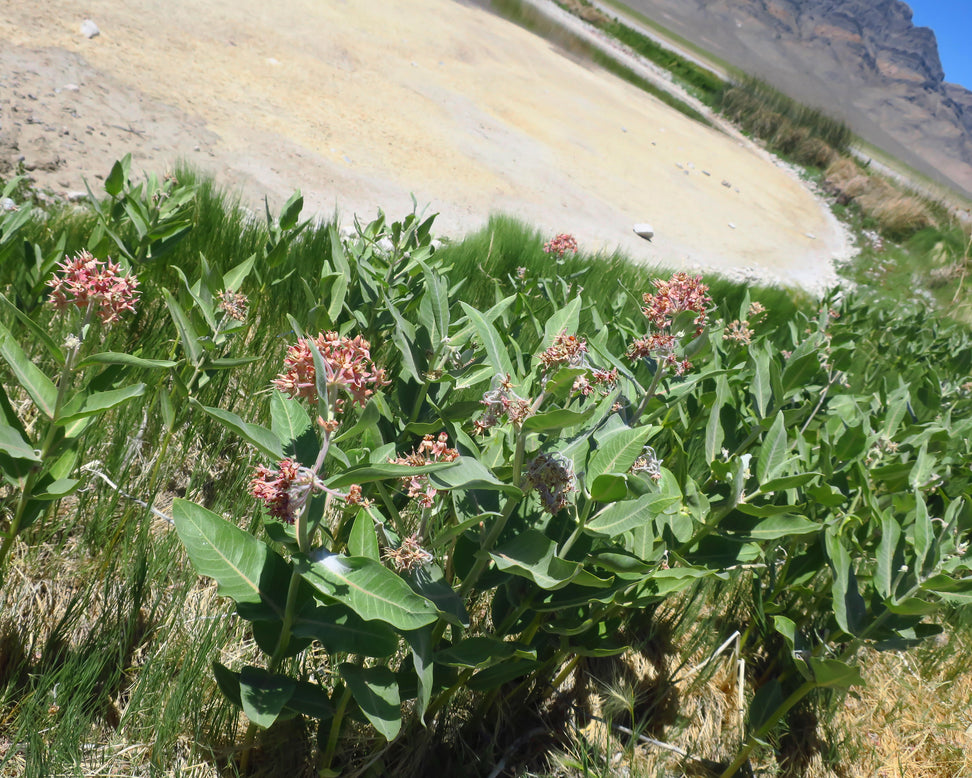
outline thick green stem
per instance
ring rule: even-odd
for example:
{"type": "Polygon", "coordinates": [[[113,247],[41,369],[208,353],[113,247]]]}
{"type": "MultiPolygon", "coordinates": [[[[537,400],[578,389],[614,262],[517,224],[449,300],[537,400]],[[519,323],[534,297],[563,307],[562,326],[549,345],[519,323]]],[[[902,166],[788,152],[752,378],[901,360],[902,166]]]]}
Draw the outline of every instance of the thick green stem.
{"type": "Polygon", "coordinates": [[[661,378],[665,371],[660,362],[658,362],[655,373],[649,388],[639,404],[632,419],[636,422],[640,419],[651,399],[654,395],[661,378]]]}
{"type": "Polygon", "coordinates": [[[755,732],[750,735],[745,744],[729,767],[721,774],[720,778],[732,778],[747,762],[752,751],[758,746],[761,741],[779,722],[785,715],[811,691],[817,686],[813,681],[805,681],[801,686],[797,688],[755,732]]]}
{"type": "Polygon", "coordinates": [[[322,766],[324,770],[329,770],[334,758],[336,752],[337,744],[345,713],[352,696],[350,688],[345,687],[334,715],[328,737],[328,741],[324,755],[322,759],[322,766]]]}
{"type": "MultiPolygon", "coordinates": [[[[494,546],[505,527],[513,512],[522,499],[522,495],[508,495],[502,514],[494,523],[481,544],[479,553],[472,569],[463,582],[459,595],[464,598],[468,595],[490,562],[489,552],[494,546]]],[[[513,469],[513,484],[519,488],[521,481],[521,476],[525,447],[526,433],[517,429],[517,438],[513,469]]]]}

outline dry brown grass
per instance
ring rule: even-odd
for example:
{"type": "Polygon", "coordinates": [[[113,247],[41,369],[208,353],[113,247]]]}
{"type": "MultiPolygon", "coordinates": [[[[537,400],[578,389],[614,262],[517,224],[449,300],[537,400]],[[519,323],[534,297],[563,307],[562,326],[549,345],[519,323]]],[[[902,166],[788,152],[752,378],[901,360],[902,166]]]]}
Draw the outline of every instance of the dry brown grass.
{"type": "Polygon", "coordinates": [[[590,5],[579,0],[561,0],[561,4],[571,13],[577,16],[587,22],[599,26],[609,23],[611,19],[597,8],[590,5]]]}
{"type": "Polygon", "coordinates": [[[935,226],[936,222],[930,210],[922,199],[904,192],[898,187],[880,176],[869,174],[849,157],[842,157],[833,162],[825,171],[824,182],[826,188],[843,204],[854,203],[859,206],[863,214],[874,219],[884,233],[893,238],[905,238],[926,227],[935,226]]]}

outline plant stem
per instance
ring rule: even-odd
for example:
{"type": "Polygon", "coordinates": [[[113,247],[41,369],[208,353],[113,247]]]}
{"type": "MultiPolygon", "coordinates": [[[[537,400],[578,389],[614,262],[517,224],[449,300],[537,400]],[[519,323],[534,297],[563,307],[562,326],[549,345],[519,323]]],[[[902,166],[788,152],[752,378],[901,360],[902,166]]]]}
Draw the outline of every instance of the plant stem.
{"type": "Polygon", "coordinates": [[[646,409],[648,403],[654,395],[661,378],[664,373],[664,369],[659,360],[656,364],[656,370],[649,388],[639,404],[633,416],[633,421],[637,422],[646,409]]]}
{"type": "Polygon", "coordinates": [[[322,760],[322,769],[329,770],[335,755],[338,739],[346,710],[351,698],[351,693],[350,688],[346,686],[343,691],[342,695],[337,707],[330,729],[325,753],[322,760]]]}

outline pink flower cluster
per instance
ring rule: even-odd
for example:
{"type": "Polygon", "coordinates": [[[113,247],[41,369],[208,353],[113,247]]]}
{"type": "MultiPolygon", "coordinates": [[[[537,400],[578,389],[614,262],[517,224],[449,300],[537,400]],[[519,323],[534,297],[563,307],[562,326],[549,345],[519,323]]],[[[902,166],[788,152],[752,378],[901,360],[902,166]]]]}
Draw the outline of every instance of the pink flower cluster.
{"type": "Polygon", "coordinates": [[[120,267],[117,263],[98,261],[88,251],[82,251],[73,258],[66,257],[58,266],[62,274],[51,279],[46,284],[51,287],[50,301],[58,311],[63,311],[72,306],[84,311],[91,310],[106,324],[117,321],[122,311],[135,311],[134,304],[138,296],[136,276],[129,274],[119,274],[120,267]]]}
{"type": "Polygon", "coordinates": [[[695,312],[696,336],[701,335],[706,324],[708,311],[712,304],[712,300],[708,295],[708,286],[703,283],[701,276],[689,277],[685,272],[676,272],[669,280],[655,279],[653,283],[657,291],[653,294],[647,292],[643,296],[645,306],[642,310],[656,328],[663,329],[670,328],[677,314],[688,311],[695,312]]]}
{"type": "MultiPolygon", "coordinates": [[[[288,349],[284,362],[285,370],[272,382],[279,390],[295,398],[306,398],[313,405],[317,403],[316,372],[310,342],[314,344],[321,355],[327,374],[326,378],[329,391],[343,389],[351,395],[352,401],[361,406],[365,405],[374,388],[388,383],[383,370],[375,367],[371,359],[369,342],[358,336],[353,339],[339,336],[337,332],[325,332],[312,339],[298,338],[297,343],[288,349]]],[[[329,399],[334,399],[334,412],[339,413],[343,408],[343,400],[333,395],[329,399]]]]}
{"type": "Polygon", "coordinates": [[[569,504],[567,495],[576,490],[573,469],[571,463],[558,455],[540,453],[530,463],[526,476],[526,483],[538,492],[544,510],[553,515],[557,513],[569,504]]]}
{"type": "Polygon", "coordinates": [[[702,283],[701,276],[691,277],[683,272],[677,272],[667,281],[658,278],[652,282],[657,292],[643,294],[644,307],[642,311],[652,324],[659,331],[633,341],[627,352],[629,358],[638,359],[650,357],[658,359],[659,363],[671,369],[679,376],[691,369],[691,363],[686,359],[679,360],[676,355],[680,334],[671,332],[676,316],[685,312],[695,313],[695,337],[700,336],[704,330],[712,301],[708,294],[708,286],[702,283]]]}
{"type": "Polygon", "coordinates": [[[284,459],[279,464],[276,471],[262,466],[257,467],[250,481],[250,491],[253,496],[263,501],[270,514],[289,523],[293,523],[298,513],[315,491],[321,491],[325,488],[322,481],[308,468],[302,467],[296,462],[290,459],[284,459]]]}
{"type": "Polygon", "coordinates": [[[556,336],[552,345],[539,355],[539,360],[548,374],[557,368],[567,366],[576,367],[583,364],[587,350],[586,342],[573,335],[567,335],[565,329],[556,336]]]}
{"type": "Polygon", "coordinates": [[[606,395],[608,390],[617,384],[618,378],[618,372],[616,368],[609,371],[592,368],[590,370],[590,376],[578,376],[573,383],[572,390],[578,392],[584,396],[589,396],[595,392],[598,387],[603,387],[599,390],[602,395],[606,395]]]}
{"type": "Polygon", "coordinates": [[[556,236],[544,245],[543,251],[548,254],[555,254],[559,259],[569,252],[576,253],[578,249],[578,244],[575,238],[571,234],[563,233],[556,236]]]}
{"type": "MultiPolygon", "coordinates": [[[[442,431],[435,440],[431,434],[425,435],[420,445],[409,454],[395,458],[391,463],[416,467],[420,467],[437,462],[451,462],[459,457],[459,453],[456,449],[448,447],[448,435],[442,431]]],[[[415,499],[422,508],[432,508],[437,490],[431,486],[428,477],[425,475],[406,476],[402,480],[408,491],[409,498],[415,499]]]]}

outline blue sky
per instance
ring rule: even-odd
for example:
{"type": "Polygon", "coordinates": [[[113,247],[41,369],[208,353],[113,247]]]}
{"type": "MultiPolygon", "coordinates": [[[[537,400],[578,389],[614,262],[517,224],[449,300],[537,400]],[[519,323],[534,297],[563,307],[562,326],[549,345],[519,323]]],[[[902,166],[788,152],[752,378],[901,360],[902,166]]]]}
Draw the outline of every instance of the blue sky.
{"type": "Polygon", "coordinates": [[[968,0],[904,0],[913,9],[913,21],[916,26],[930,27],[935,31],[946,80],[972,89],[972,2],[968,0]]]}

